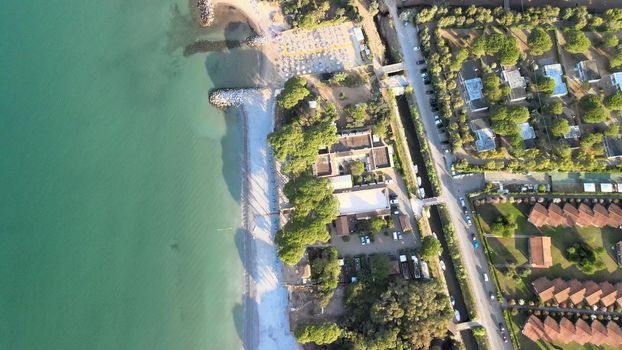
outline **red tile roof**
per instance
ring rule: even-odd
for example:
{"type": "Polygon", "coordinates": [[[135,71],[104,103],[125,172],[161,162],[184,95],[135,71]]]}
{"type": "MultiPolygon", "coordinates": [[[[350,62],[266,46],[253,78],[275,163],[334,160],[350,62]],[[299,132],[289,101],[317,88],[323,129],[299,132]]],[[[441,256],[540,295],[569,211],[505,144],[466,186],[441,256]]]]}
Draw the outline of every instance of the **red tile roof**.
{"type": "Polygon", "coordinates": [[[602,290],[601,290],[599,285],[592,281],[589,281],[585,283],[586,291],[584,299],[586,303],[590,306],[596,305],[595,304],[599,301],[602,294],[602,290]]]}
{"type": "Polygon", "coordinates": [[[542,302],[546,302],[553,298],[554,294],[554,286],[551,280],[545,277],[540,277],[532,282],[532,285],[536,294],[538,294],[538,296],[542,302]]]}
{"type": "Polygon", "coordinates": [[[536,203],[529,214],[528,221],[537,227],[541,227],[546,225],[554,227],[563,226],[577,226],[582,227],[587,226],[606,227],[604,226],[618,227],[622,226],[622,208],[616,204],[610,204],[608,209],[601,204],[595,204],[592,209],[586,203],[581,203],[578,208],[569,203],[565,203],[562,210],[557,203],[551,203],[547,208],[540,203],[536,203]]]}
{"type": "Polygon", "coordinates": [[[529,238],[529,254],[531,266],[535,268],[547,268],[552,266],[551,243],[551,238],[547,236],[533,236],[529,238]]]}
{"type": "Polygon", "coordinates": [[[609,321],[606,326],[601,322],[597,320],[592,321],[591,325],[582,319],[577,319],[574,323],[568,319],[564,317],[558,322],[551,317],[547,316],[543,322],[534,315],[531,315],[523,327],[522,333],[534,342],[541,340],[566,344],[573,342],[583,345],[589,343],[597,345],[606,345],[616,347],[622,345],[622,330],[618,324],[613,321],[609,321]]]}
{"type": "Polygon", "coordinates": [[[569,281],[568,284],[570,288],[569,299],[572,303],[572,304],[577,305],[584,300],[585,292],[586,290],[584,284],[576,279],[572,279],[574,280],[569,281]]]}
{"type": "Polygon", "coordinates": [[[570,301],[574,305],[578,305],[583,302],[590,306],[599,304],[607,308],[615,303],[622,307],[622,282],[616,284],[615,286],[608,282],[596,283],[592,281],[586,281],[582,282],[575,279],[568,281],[558,278],[552,281],[545,277],[540,277],[532,282],[532,286],[534,291],[542,302],[547,302],[553,299],[559,304],[570,301]]]}

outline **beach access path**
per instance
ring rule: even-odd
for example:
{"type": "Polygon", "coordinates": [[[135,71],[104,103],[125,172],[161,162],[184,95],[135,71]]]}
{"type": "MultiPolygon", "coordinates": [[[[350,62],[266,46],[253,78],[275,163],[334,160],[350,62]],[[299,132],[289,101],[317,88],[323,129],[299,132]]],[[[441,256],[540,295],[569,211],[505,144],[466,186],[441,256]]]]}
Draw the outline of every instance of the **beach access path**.
{"type": "Polygon", "coordinates": [[[276,187],[275,162],[266,138],[274,126],[274,92],[270,89],[263,89],[255,93],[240,107],[244,137],[244,178],[242,203],[243,207],[243,223],[245,230],[245,258],[247,293],[244,303],[244,348],[250,350],[297,349],[297,344],[290,331],[288,316],[288,294],[283,282],[282,266],[278,257],[274,240],[275,233],[279,226],[278,204],[276,187]]]}

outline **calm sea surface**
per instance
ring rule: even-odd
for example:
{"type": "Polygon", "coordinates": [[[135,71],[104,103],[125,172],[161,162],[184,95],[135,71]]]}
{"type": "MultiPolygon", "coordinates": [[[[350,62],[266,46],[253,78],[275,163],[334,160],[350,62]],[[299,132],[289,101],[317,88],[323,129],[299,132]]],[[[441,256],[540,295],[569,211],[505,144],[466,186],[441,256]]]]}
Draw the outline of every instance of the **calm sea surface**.
{"type": "Polygon", "coordinates": [[[0,20],[0,349],[21,350],[46,349],[235,349],[241,346],[243,274],[240,240],[235,237],[240,224],[240,171],[241,130],[236,114],[226,115],[208,105],[207,94],[212,86],[242,85],[256,73],[256,54],[252,51],[237,50],[183,57],[183,47],[199,38],[232,39],[249,34],[247,25],[238,23],[223,24],[211,33],[193,26],[186,1],[141,0],[61,1],[10,1],[3,4],[0,20]]]}

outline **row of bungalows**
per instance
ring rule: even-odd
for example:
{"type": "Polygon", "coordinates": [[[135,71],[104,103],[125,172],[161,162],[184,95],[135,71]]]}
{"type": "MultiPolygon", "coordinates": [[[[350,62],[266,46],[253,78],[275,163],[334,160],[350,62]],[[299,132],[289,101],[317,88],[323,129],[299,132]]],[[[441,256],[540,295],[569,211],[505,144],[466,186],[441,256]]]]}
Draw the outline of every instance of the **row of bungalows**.
{"type": "Polygon", "coordinates": [[[548,315],[543,322],[536,315],[531,315],[523,327],[522,333],[528,338],[535,342],[541,340],[549,342],[555,342],[563,344],[577,343],[581,345],[589,344],[614,346],[614,347],[622,345],[622,330],[618,324],[613,321],[609,321],[606,325],[597,320],[591,321],[591,324],[582,319],[578,319],[574,322],[563,316],[559,322],[548,315]]]}
{"type": "Polygon", "coordinates": [[[587,226],[602,227],[609,226],[618,228],[622,226],[622,208],[616,204],[612,203],[607,208],[601,204],[595,204],[592,208],[588,204],[582,203],[577,207],[569,203],[565,203],[562,208],[557,203],[552,203],[547,207],[540,203],[536,203],[529,214],[528,221],[537,227],[548,226],[554,227],[563,226],[568,227],[572,226],[587,227],[587,226]]]}
{"type": "Polygon", "coordinates": [[[615,304],[619,307],[622,307],[622,282],[613,285],[608,282],[579,281],[575,279],[568,281],[559,278],[552,280],[545,277],[540,277],[532,282],[532,287],[542,302],[549,302],[554,301],[559,304],[569,306],[569,304],[576,305],[586,305],[592,307],[596,305],[604,307],[608,307],[615,304]]]}

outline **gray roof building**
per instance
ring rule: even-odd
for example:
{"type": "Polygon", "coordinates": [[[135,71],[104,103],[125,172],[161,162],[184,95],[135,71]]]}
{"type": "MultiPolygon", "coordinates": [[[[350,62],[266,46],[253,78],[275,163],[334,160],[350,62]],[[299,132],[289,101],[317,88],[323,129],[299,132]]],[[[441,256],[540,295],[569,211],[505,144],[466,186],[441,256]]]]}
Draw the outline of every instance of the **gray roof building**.
{"type": "Polygon", "coordinates": [[[586,61],[581,61],[576,65],[581,80],[591,83],[598,82],[601,78],[598,68],[596,60],[584,60],[586,61]]]}
{"type": "Polygon", "coordinates": [[[514,102],[519,101],[526,99],[527,95],[526,86],[526,82],[525,78],[521,75],[519,70],[515,67],[511,67],[502,71],[504,81],[507,83],[511,90],[509,98],[510,102],[514,102]]]}

